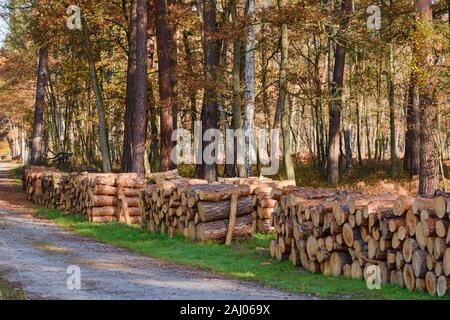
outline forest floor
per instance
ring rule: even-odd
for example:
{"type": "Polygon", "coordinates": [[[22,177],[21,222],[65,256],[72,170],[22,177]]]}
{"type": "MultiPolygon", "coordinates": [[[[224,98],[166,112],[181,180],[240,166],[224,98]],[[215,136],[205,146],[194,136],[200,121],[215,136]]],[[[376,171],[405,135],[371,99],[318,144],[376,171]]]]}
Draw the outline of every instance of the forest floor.
{"type": "Polygon", "coordinates": [[[20,189],[20,181],[12,177],[11,164],[0,163],[0,293],[2,289],[2,277],[7,280],[8,293],[19,292],[18,297],[45,299],[51,298],[66,299],[261,299],[432,299],[426,293],[409,291],[390,285],[383,286],[382,290],[368,290],[365,282],[337,277],[328,277],[318,274],[310,274],[292,266],[289,261],[279,262],[272,260],[267,248],[272,235],[256,235],[252,241],[239,241],[229,248],[215,243],[197,243],[181,237],[170,238],[162,234],[151,234],[138,227],[130,227],[119,223],[107,224],[88,224],[80,217],[64,215],[60,212],[31,206],[20,189]],[[82,290],[67,290],[66,282],[68,277],[66,270],[69,265],[81,266],[82,290]]]}

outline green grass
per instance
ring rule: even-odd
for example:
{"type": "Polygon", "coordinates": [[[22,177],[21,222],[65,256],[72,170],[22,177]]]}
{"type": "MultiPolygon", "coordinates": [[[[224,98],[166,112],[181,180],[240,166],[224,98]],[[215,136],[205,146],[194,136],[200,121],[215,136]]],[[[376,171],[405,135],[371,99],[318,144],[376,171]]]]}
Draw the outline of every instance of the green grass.
{"type": "Polygon", "coordinates": [[[11,285],[0,278],[0,301],[5,300],[24,300],[25,298],[24,292],[22,290],[15,288],[11,285]]]}
{"type": "Polygon", "coordinates": [[[364,282],[337,277],[328,277],[318,274],[310,274],[292,266],[288,261],[282,262],[272,261],[267,249],[271,236],[265,235],[256,235],[252,241],[238,241],[233,246],[228,247],[215,243],[198,243],[180,236],[172,238],[162,234],[152,234],[138,227],[130,227],[119,223],[105,224],[93,224],[85,222],[82,217],[66,216],[56,210],[38,209],[37,216],[51,220],[63,227],[71,230],[81,235],[96,239],[101,242],[124,248],[139,254],[164,260],[182,265],[194,267],[221,274],[228,277],[257,282],[262,284],[300,294],[307,294],[324,298],[349,299],[436,299],[423,292],[412,292],[390,285],[385,286],[380,290],[368,290],[364,282]]]}

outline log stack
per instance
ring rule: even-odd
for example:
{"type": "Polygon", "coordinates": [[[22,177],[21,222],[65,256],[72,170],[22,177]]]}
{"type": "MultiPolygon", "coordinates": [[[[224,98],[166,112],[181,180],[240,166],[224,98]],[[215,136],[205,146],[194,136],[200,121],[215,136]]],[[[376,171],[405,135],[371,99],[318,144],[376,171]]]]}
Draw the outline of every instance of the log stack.
{"type": "Polygon", "coordinates": [[[219,181],[226,184],[231,184],[241,186],[249,186],[253,200],[254,209],[252,215],[254,231],[264,234],[272,233],[275,229],[272,225],[272,218],[275,206],[281,195],[286,195],[288,192],[293,190],[295,186],[295,181],[278,181],[267,178],[249,177],[251,178],[228,178],[220,179],[219,181]]]}
{"type": "Polygon", "coordinates": [[[28,200],[45,207],[53,209],[60,209],[61,199],[63,196],[64,186],[68,179],[68,175],[53,168],[35,167],[29,167],[24,172],[23,183],[23,187],[27,194],[28,200]]]}
{"type": "Polygon", "coordinates": [[[225,240],[228,230],[231,208],[231,199],[233,194],[237,195],[237,203],[236,220],[233,233],[233,237],[250,237],[254,229],[252,214],[254,210],[253,199],[251,195],[252,190],[249,185],[238,185],[234,183],[219,183],[209,184],[204,180],[196,180],[177,177],[172,177],[167,180],[161,180],[157,183],[147,187],[142,194],[141,203],[144,214],[143,224],[149,231],[166,233],[172,236],[179,234],[191,239],[201,241],[215,240],[221,242],[225,240]]]}
{"type": "Polygon", "coordinates": [[[130,224],[141,224],[142,220],[142,212],[140,206],[140,197],[142,192],[146,186],[146,181],[138,178],[136,174],[129,173],[127,174],[88,174],[87,179],[87,188],[83,196],[85,198],[79,200],[80,204],[84,202],[84,207],[86,208],[87,216],[90,222],[109,222],[118,221],[130,224]]]}
{"type": "Polygon", "coordinates": [[[270,254],[279,260],[288,259],[296,266],[300,266],[312,272],[320,272],[326,275],[341,275],[356,279],[366,279],[368,275],[368,267],[374,265],[380,267],[382,283],[391,283],[413,290],[426,290],[429,294],[443,296],[450,290],[450,233],[449,226],[450,204],[450,194],[443,194],[433,198],[414,198],[389,194],[374,196],[342,193],[329,190],[294,190],[286,196],[281,196],[275,208],[273,222],[278,238],[270,243],[270,254]]]}
{"type": "Polygon", "coordinates": [[[121,221],[129,224],[141,222],[141,212],[139,202],[141,192],[146,185],[146,180],[138,179],[136,174],[119,174],[81,173],[63,173],[54,169],[39,167],[30,167],[25,170],[24,179],[24,187],[31,202],[54,209],[58,209],[68,214],[85,216],[91,222],[104,222],[121,221]]]}

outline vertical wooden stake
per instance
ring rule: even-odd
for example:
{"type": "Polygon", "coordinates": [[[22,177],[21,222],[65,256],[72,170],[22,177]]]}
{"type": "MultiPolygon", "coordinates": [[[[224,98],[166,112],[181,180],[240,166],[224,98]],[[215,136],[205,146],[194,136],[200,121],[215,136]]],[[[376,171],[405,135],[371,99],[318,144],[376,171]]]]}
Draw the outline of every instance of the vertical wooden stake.
{"type": "Polygon", "coordinates": [[[230,216],[228,230],[225,244],[228,246],[231,245],[233,237],[236,221],[237,211],[238,197],[237,193],[234,193],[231,198],[230,207],[230,216]]]}
{"type": "Polygon", "coordinates": [[[126,224],[131,226],[131,220],[129,214],[128,206],[125,195],[124,196],[123,186],[123,182],[120,177],[118,183],[118,221],[120,221],[123,212],[125,222],[126,224]]]}

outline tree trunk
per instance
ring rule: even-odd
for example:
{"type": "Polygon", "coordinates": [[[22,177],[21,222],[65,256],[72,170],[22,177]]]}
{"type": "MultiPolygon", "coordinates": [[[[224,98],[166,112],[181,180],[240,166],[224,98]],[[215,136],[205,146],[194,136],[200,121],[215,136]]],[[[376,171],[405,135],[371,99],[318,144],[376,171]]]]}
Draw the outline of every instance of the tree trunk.
{"type": "Polygon", "coordinates": [[[245,63],[245,114],[244,121],[245,151],[245,168],[247,176],[253,176],[252,167],[252,163],[255,157],[253,146],[253,142],[254,136],[253,132],[254,128],[255,96],[255,55],[254,51],[255,47],[255,31],[252,24],[255,10],[255,0],[247,0],[247,13],[248,24],[246,30],[246,40],[245,63]]]}
{"type": "MultiPolygon", "coordinates": [[[[156,103],[154,93],[154,87],[151,79],[147,79],[148,87],[148,100],[149,104],[148,109],[148,118],[150,122],[150,132],[151,136],[150,147],[148,154],[150,165],[150,172],[159,172],[160,159],[159,154],[159,145],[156,108],[156,103]]],[[[148,68],[153,69],[154,67],[155,46],[154,29],[152,29],[151,36],[149,54],[148,68]]],[[[149,6],[148,11],[153,10],[149,6]]]]}
{"type": "Polygon", "coordinates": [[[435,68],[430,58],[433,45],[430,34],[432,31],[432,0],[416,0],[415,3],[417,14],[418,25],[415,39],[418,43],[416,52],[417,54],[417,65],[422,79],[419,83],[420,117],[420,161],[419,184],[419,194],[424,195],[433,195],[435,191],[439,188],[439,174],[438,151],[437,143],[435,136],[438,125],[435,83],[433,72],[435,68]]]}
{"type": "Polygon", "coordinates": [[[128,59],[127,80],[126,95],[126,104],[124,126],[123,148],[122,159],[122,172],[132,172],[132,134],[133,130],[132,126],[135,100],[135,95],[136,61],[136,41],[137,19],[137,0],[132,0],[130,8],[129,29],[129,37],[128,42],[129,46],[128,59]]]}
{"type": "Polygon", "coordinates": [[[173,103],[171,79],[170,52],[170,33],[168,27],[168,21],[166,0],[154,0],[155,13],[158,60],[159,89],[160,99],[160,154],[161,158],[160,171],[169,171],[175,168],[171,158],[172,144],[171,138],[173,130],[172,105],[173,103]]]}
{"type": "Polygon", "coordinates": [[[174,19],[176,18],[170,14],[176,10],[175,5],[178,0],[166,0],[169,6],[168,11],[168,16],[170,39],[170,58],[171,76],[172,98],[172,112],[173,130],[177,130],[178,118],[178,79],[176,71],[177,71],[178,58],[177,35],[177,26],[178,22],[174,19]]]}
{"type": "MultiPolygon", "coordinates": [[[[327,179],[330,184],[337,184],[339,181],[339,150],[341,127],[341,118],[343,81],[344,75],[346,49],[344,45],[340,43],[336,43],[335,62],[333,76],[333,81],[331,89],[331,102],[329,112],[329,141],[327,167],[327,179]]],[[[345,16],[342,25],[344,29],[349,21],[348,14],[351,9],[351,0],[345,0],[342,4],[342,12],[345,16]]]]}
{"type": "Polygon", "coordinates": [[[404,170],[409,172],[411,176],[419,174],[420,156],[419,158],[420,148],[420,121],[419,98],[417,87],[417,78],[414,70],[411,71],[408,93],[407,112],[406,122],[405,145],[404,170]]]}
{"type": "Polygon", "coordinates": [[[390,142],[391,164],[391,178],[397,178],[398,174],[398,168],[396,136],[396,128],[395,121],[396,115],[395,108],[395,104],[394,73],[394,50],[393,43],[389,43],[389,59],[388,84],[387,82],[388,90],[388,97],[390,116],[390,142]]]}
{"type": "Polygon", "coordinates": [[[95,96],[98,116],[98,130],[100,142],[100,147],[102,158],[102,162],[103,172],[107,173],[111,172],[110,152],[109,151],[107,130],[104,103],[101,88],[99,83],[97,74],[96,69],[94,56],[91,45],[89,37],[89,32],[87,23],[85,15],[84,17],[83,15],[82,20],[84,40],[84,44],[86,49],[89,63],[89,68],[91,81],[95,96]]]}
{"type": "Polygon", "coordinates": [[[147,32],[147,0],[137,0],[137,13],[136,48],[136,67],[135,90],[135,105],[133,109],[132,152],[133,159],[132,164],[132,172],[136,173],[141,177],[145,176],[145,170],[144,161],[146,145],[148,117],[147,116],[147,32]]]}
{"type": "MultiPolygon", "coordinates": [[[[215,0],[203,0],[203,10],[204,46],[204,73],[205,77],[204,82],[206,87],[204,92],[204,96],[201,116],[202,120],[202,128],[203,134],[210,129],[218,129],[218,112],[217,96],[215,86],[217,72],[218,56],[218,44],[215,35],[217,27],[216,24],[216,4],[215,0]]],[[[212,182],[217,180],[218,172],[217,161],[211,164],[207,164],[203,158],[202,163],[197,165],[196,176],[209,181],[212,182]]],[[[210,142],[204,141],[202,145],[202,151],[208,146],[210,142]]],[[[216,149],[211,156],[217,160],[218,155],[216,149]]]]}
{"type": "MultiPolygon", "coordinates": [[[[295,180],[295,173],[291,153],[291,141],[290,118],[290,112],[286,105],[287,95],[287,75],[288,53],[289,40],[288,37],[288,25],[284,22],[281,27],[281,38],[280,45],[281,59],[279,75],[279,97],[278,99],[282,116],[281,123],[283,138],[283,143],[284,165],[286,175],[288,180],[295,180]]],[[[279,9],[282,9],[282,0],[278,0],[278,5],[279,9]]]]}
{"type": "MultiPolygon", "coordinates": [[[[192,61],[192,50],[189,43],[189,33],[187,32],[183,32],[183,43],[185,51],[185,59],[187,70],[189,74],[193,74],[192,61]]],[[[188,93],[190,105],[191,128],[191,132],[194,132],[194,129],[195,121],[197,121],[197,104],[196,93],[197,92],[192,89],[188,93]]]]}
{"type": "Polygon", "coordinates": [[[45,93],[45,86],[47,74],[48,53],[48,49],[45,47],[40,49],[39,54],[39,61],[38,65],[37,74],[36,95],[34,116],[33,133],[32,147],[31,156],[31,164],[36,165],[42,163],[43,143],[42,144],[43,135],[44,115],[45,93]]]}
{"type": "MultiPolygon", "coordinates": [[[[236,36],[233,42],[233,67],[232,71],[233,79],[233,124],[234,130],[242,129],[242,113],[241,90],[241,79],[240,75],[241,67],[241,43],[240,38],[236,36]]],[[[237,30],[239,26],[238,19],[237,0],[235,0],[232,5],[231,10],[231,14],[233,26],[234,29],[237,30]]],[[[245,166],[237,163],[237,141],[235,138],[235,163],[237,167],[238,175],[240,177],[245,177],[246,175],[245,166]]]]}

